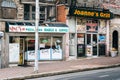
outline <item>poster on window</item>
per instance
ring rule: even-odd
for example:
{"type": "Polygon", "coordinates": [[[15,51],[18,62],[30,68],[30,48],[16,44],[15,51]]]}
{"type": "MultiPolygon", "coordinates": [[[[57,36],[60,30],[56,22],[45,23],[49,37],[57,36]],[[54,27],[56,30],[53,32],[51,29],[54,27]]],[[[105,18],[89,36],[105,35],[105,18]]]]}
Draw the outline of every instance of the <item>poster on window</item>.
{"type": "Polygon", "coordinates": [[[27,60],[34,60],[35,58],[35,51],[33,50],[29,51],[26,52],[27,56],[27,60]]]}
{"type": "Polygon", "coordinates": [[[19,50],[20,52],[19,47],[19,43],[10,43],[9,46],[9,62],[19,62],[19,50]]]}
{"type": "Polygon", "coordinates": [[[41,49],[40,52],[40,60],[50,60],[50,49],[41,49]]]}
{"type": "Polygon", "coordinates": [[[106,27],[106,23],[105,22],[107,21],[101,20],[100,20],[99,33],[106,34],[107,28],[106,27]]]}
{"type": "Polygon", "coordinates": [[[106,40],[106,39],[105,35],[100,34],[99,37],[99,42],[105,42],[106,40]]]}
{"type": "Polygon", "coordinates": [[[77,32],[82,32],[80,31],[85,32],[85,25],[79,25],[75,26],[77,27],[77,32]]]}
{"type": "Polygon", "coordinates": [[[98,23],[97,22],[93,20],[93,21],[88,22],[86,25],[86,30],[90,32],[94,32],[98,31],[98,23]]]}
{"type": "Polygon", "coordinates": [[[84,44],[84,34],[77,34],[77,44],[84,44]]]}
{"type": "Polygon", "coordinates": [[[62,50],[60,49],[52,49],[52,59],[62,59],[62,50]]]}
{"type": "Polygon", "coordinates": [[[77,27],[76,25],[77,32],[85,32],[86,26],[86,19],[83,19],[77,18],[77,27]]]}
{"type": "Polygon", "coordinates": [[[84,44],[84,38],[78,38],[78,44],[84,44]]]}
{"type": "Polygon", "coordinates": [[[92,46],[88,46],[87,44],[86,52],[86,56],[92,56],[92,46]]]}

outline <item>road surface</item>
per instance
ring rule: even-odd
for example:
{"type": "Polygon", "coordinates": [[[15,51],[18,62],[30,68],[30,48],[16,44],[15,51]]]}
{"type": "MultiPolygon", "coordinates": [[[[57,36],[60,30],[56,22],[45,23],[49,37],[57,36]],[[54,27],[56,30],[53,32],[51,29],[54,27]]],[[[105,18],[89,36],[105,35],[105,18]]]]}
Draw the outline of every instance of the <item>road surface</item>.
{"type": "Polygon", "coordinates": [[[80,72],[65,74],[52,76],[46,77],[37,78],[33,79],[25,79],[28,80],[120,80],[120,67],[116,67],[118,68],[113,68],[103,69],[88,71],[80,72]]]}

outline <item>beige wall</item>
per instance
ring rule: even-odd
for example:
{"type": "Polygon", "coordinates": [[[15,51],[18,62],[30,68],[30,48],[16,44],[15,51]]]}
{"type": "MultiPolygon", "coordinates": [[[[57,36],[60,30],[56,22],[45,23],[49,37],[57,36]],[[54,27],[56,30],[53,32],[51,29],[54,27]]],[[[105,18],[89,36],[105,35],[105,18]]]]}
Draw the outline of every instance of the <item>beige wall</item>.
{"type": "Polygon", "coordinates": [[[17,7],[17,19],[19,20],[23,20],[24,18],[24,5],[22,4],[20,4],[20,0],[13,0],[15,3],[17,7]]]}
{"type": "Polygon", "coordinates": [[[110,50],[112,47],[112,35],[114,30],[115,32],[115,29],[118,33],[118,52],[120,56],[120,31],[119,33],[120,29],[120,22],[119,24],[120,20],[119,18],[114,18],[116,19],[112,19],[110,25],[110,50]]]}

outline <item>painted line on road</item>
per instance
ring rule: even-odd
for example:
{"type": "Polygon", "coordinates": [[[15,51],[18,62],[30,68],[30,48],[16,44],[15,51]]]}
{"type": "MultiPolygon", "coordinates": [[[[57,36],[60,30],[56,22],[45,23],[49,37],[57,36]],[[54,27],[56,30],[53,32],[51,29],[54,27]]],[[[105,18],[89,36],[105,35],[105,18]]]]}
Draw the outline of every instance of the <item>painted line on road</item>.
{"type": "Polygon", "coordinates": [[[101,77],[99,78],[109,77],[109,75],[102,75],[98,77],[101,77]]]}

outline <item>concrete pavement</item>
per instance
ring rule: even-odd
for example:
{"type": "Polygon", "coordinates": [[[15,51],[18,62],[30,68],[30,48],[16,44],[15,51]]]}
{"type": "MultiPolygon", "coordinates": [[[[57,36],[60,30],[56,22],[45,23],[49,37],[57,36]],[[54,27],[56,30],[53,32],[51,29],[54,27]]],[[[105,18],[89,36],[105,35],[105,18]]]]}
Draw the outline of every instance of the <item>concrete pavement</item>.
{"type": "Polygon", "coordinates": [[[17,66],[13,66],[9,68],[0,69],[0,80],[15,80],[26,79],[38,77],[47,76],[55,75],[60,74],[74,72],[83,71],[97,69],[112,67],[115,67],[120,66],[120,56],[116,56],[118,57],[105,57],[89,58],[84,58],[75,60],[63,61],[43,61],[39,62],[39,69],[38,73],[34,73],[34,67],[33,63],[29,63],[29,66],[25,67],[17,66]]]}

